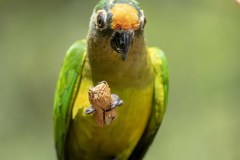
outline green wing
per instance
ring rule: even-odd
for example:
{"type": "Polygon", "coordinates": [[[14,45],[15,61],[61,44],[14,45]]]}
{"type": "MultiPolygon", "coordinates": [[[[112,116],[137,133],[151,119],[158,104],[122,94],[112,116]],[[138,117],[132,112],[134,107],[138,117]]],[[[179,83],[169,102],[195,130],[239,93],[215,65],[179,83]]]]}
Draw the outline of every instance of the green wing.
{"type": "Polygon", "coordinates": [[[169,86],[168,81],[168,67],[167,60],[163,52],[157,48],[148,48],[148,53],[152,67],[153,67],[154,75],[154,90],[153,103],[152,112],[149,120],[145,130],[141,138],[130,157],[129,156],[129,160],[137,160],[142,159],[146,152],[148,148],[151,144],[159,128],[161,123],[167,106],[168,96],[168,90],[169,86]]]}
{"type": "Polygon", "coordinates": [[[55,145],[57,153],[58,160],[63,160],[64,154],[64,149],[66,136],[68,131],[72,108],[74,100],[76,96],[77,91],[81,77],[82,70],[86,54],[86,42],[85,40],[81,40],[74,43],[68,51],[64,60],[60,74],[59,78],[55,95],[54,104],[54,129],[55,145]]]}

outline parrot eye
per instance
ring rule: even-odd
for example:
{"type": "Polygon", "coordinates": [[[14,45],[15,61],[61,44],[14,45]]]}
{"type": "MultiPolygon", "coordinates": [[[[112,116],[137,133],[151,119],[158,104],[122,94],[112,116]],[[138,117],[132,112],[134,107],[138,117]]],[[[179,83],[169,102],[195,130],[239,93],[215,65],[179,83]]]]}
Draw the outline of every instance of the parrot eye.
{"type": "Polygon", "coordinates": [[[144,28],[147,22],[146,16],[145,18],[144,16],[143,28],[144,28]]]}
{"type": "Polygon", "coordinates": [[[140,22],[141,26],[140,24],[140,29],[143,30],[144,29],[147,22],[147,20],[145,16],[144,15],[143,10],[142,12],[141,10],[142,14],[140,18],[140,22]]]}
{"type": "Polygon", "coordinates": [[[107,16],[106,11],[102,10],[101,10],[97,12],[96,21],[95,19],[96,27],[99,29],[104,29],[106,26],[106,20],[107,16]]]}

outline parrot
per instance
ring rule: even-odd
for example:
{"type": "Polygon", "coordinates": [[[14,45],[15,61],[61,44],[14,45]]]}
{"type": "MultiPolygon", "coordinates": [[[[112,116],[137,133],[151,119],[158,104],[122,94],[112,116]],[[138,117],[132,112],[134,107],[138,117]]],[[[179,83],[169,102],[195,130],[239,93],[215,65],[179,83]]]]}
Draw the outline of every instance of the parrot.
{"type": "Polygon", "coordinates": [[[61,69],[55,92],[53,112],[54,130],[54,139],[57,157],[58,160],[138,160],[143,159],[145,154],[152,143],[162,122],[167,107],[169,86],[168,69],[168,61],[163,51],[156,47],[148,47],[144,35],[144,31],[147,21],[143,11],[136,0],[100,0],[95,7],[90,19],[89,30],[86,39],[78,40],[69,48],[64,59],[61,69]],[[121,106],[117,107],[118,115],[110,125],[99,127],[92,114],[86,114],[86,110],[91,106],[88,97],[89,88],[103,81],[107,81],[113,93],[120,97],[123,102],[121,106]]]}

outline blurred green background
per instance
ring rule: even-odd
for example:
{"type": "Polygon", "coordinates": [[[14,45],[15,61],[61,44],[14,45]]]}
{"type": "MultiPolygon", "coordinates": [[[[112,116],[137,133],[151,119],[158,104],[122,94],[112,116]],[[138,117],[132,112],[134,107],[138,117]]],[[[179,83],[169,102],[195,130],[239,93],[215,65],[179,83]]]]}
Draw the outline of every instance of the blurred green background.
{"type": "MultiPolygon", "coordinates": [[[[167,113],[160,131],[145,158],[147,160],[240,160],[240,98],[239,94],[240,70],[240,7],[234,1],[204,0],[149,0],[140,2],[148,19],[148,23],[146,27],[146,38],[149,46],[159,46],[165,51],[169,61],[170,75],[170,99],[167,113]]],[[[70,0],[66,1],[46,0],[39,1],[27,0],[0,0],[0,137],[0,160],[52,160],[56,159],[53,140],[52,108],[54,92],[60,69],[66,50],[75,41],[86,37],[90,15],[97,0],[70,0]]]]}

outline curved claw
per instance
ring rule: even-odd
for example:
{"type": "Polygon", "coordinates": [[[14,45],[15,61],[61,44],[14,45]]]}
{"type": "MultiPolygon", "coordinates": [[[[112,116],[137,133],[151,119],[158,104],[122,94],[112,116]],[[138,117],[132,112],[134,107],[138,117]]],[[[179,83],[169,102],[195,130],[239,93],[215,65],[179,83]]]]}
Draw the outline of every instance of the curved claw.
{"type": "Polygon", "coordinates": [[[90,114],[96,111],[95,110],[92,106],[91,106],[87,108],[85,112],[86,114],[90,114]]]}
{"type": "Polygon", "coordinates": [[[120,99],[118,95],[114,94],[112,94],[113,100],[113,104],[112,102],[111,109],[113,109],[117,107],[117,106],[121,106],[123,104],[123,100],[120,99]]]}

